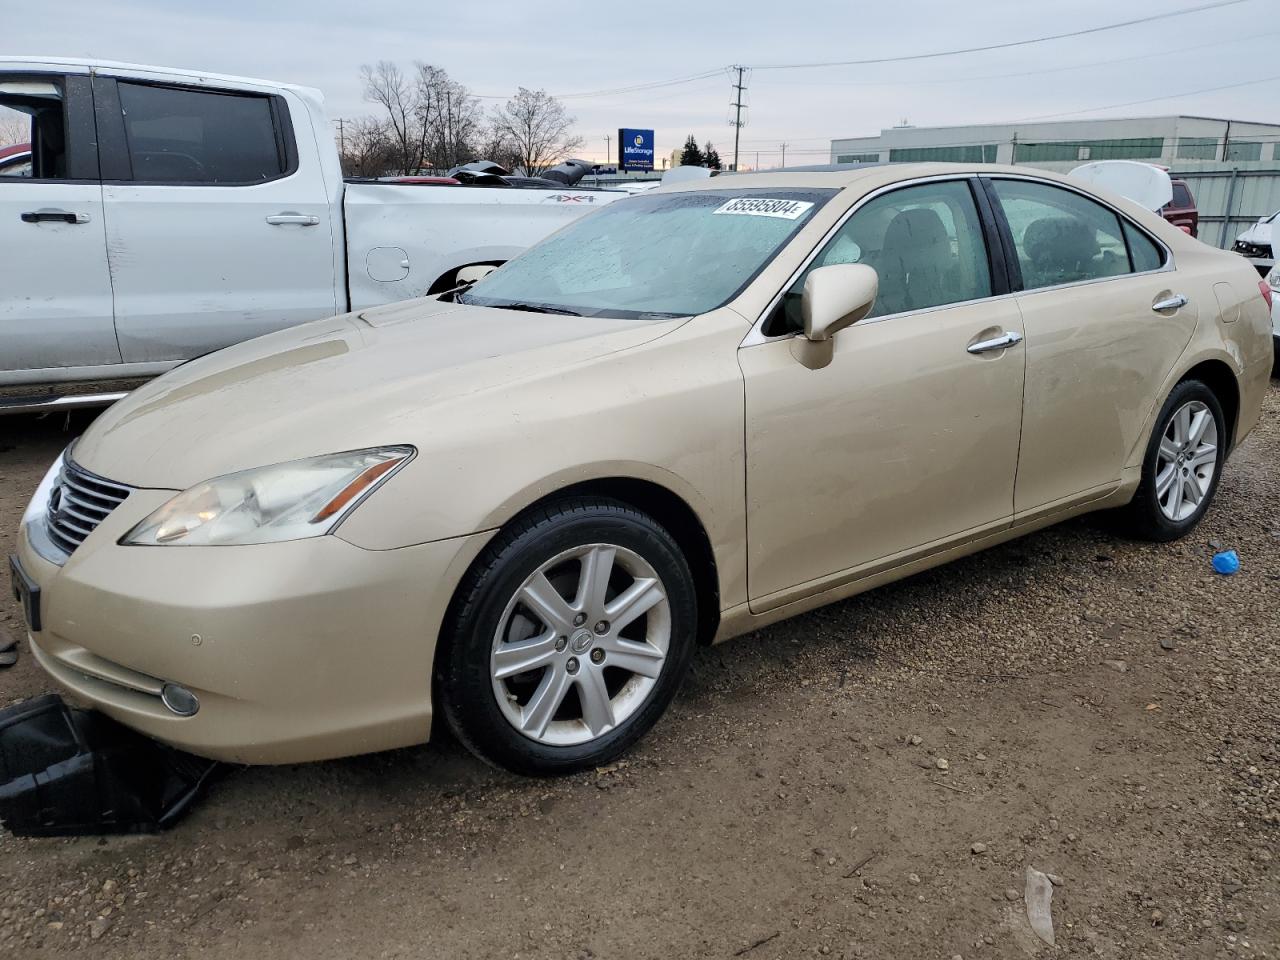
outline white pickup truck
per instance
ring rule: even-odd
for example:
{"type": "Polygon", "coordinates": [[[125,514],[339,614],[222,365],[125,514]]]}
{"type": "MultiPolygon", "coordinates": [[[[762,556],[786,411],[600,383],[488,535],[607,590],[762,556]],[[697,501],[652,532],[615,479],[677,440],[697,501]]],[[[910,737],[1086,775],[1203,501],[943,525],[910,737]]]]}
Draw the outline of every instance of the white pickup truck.
{"type": "Polygon", "coordinates": [[[0,57],[0,106],[31,117],[31,176],[0,176],[0,412],[70,401],[89,384],[151,377],[193,357],[288,325],[448,289],[462,266],[503,262],[571,219],[627,194],[574,187],[539,189],[344,181],[319,91],[298,86],[161,68],[76,60],[0,57]]]}

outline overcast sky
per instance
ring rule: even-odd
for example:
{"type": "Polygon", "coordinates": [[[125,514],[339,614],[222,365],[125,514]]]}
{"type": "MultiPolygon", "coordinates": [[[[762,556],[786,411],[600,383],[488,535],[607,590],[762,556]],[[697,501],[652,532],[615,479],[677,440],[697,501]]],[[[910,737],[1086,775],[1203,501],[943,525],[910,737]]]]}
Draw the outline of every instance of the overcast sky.
{"type": "MultiPolygon", "coordinates": [[[[386,0],[282,0],[254,3],[243,0],[60,0],[56,3],[0,0],[0,54],[78,56],[175,66],[307,84],[323,90],[331,117],[354,117],[373,109],[362,100],[358,68],[379,59],[436,64],[479,94],[506,96],[522,85],[561,95],[695,75],[736,63],[755,65],[888,57],[1030,38],[1195,6],[1206,0],[1075,0],[1068,2],[914,0],[910,2],[734,0],[730,2],[497,2],[393,3],[386,0]]],[[[1181,113],[1280,122],[1280,80],[1193,95],[1192,91],[1280,75],[1280,29],[1274,0],[1247,0],[1235,5],[1135,27],[1016,48],[906,63],[814,69],[753,69],[748,79],[749,123],[742,132],[742,165],[777,165],[782,140],[790,163],[824,160],[831,137],[870,135],[904,120],[918,126],[997,122],[1069,112],[1074,116],[1124,117],[1181,113]],[[1170,94],[1191,94],[1117,109],[1098,108],[1170,94]]],[[[655,127],[659,157],[680,144],[688,133],[714,142],[726,162],[732,151],[730,75],[724,71],[698,82],[620,95],[565,99],[586,142],[579,155],[604,160],[606,136],[623,127],[655,127]]]]}

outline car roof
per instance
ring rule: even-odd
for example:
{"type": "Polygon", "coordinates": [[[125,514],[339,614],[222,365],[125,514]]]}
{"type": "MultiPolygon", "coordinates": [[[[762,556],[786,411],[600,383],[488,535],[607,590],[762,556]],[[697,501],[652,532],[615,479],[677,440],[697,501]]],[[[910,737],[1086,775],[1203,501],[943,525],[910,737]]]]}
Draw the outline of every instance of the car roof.
{"type": "Polygon", "coordinates": [[[161,75],[170,78],[181,78],[194,81],[207,81],[242,86],[275,87],[296,91],[319,98],[322,94],[319,90],[301,85],[241,76],[223,74],[186,68],[180,68],[87,58],[68,57],[14,56],[0,54],[0,64],[27,66],[36,69],[52,67],[77,68],[90,71],[123,72],[161,75]]]}
{"type": "Polygon", "coordinates": [[[660,188],[664,192],[710,190],[759,189],[806,189],[821,188],[841,190],[852,187],[871,188],[896,182],[934,176],[977,174],[1012,174],[1070,183],[1078,188],[1088,186],[1048,171],[1020,166],[993,164],[927,163],[866,164],[840,169],[821,168],[795,169],[746,173],[725,173],[713,178],[677,182],[660,188]]]}

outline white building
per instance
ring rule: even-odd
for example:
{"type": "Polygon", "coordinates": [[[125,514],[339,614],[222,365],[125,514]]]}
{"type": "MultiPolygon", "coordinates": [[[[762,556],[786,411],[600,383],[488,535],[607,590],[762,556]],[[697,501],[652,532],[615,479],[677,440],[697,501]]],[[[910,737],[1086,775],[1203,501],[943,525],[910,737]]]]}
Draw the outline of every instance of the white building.
{"type": "Polygon", "coordinates": [[[1112,159],[1144,160],[1179,169],[1195,168],[1205,161],[1230,162],[1246,166],[1280,161],[1280,125],[1179,115],[1175,116],[1016,123],[950,127],[900,126],[882,130],[879,136],[831,140],[831,163],[857,163],[925,161],[1019,163],[1065,172],[1083,162],[1112,159]]]}

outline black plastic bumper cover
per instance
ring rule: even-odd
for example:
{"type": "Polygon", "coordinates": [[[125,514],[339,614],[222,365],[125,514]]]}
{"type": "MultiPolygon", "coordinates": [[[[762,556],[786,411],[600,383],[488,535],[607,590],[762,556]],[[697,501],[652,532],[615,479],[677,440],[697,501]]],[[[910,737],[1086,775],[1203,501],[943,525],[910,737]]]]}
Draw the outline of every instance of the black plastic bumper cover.
{"type": "Polygon", "coordinates": [[[220,764],[167,747],[126,727],[96,711],[71,708],[56,694],[40,696],[0,711],[0,822],[18,836],[148,833],[166,829],[183,816],[220,764]]]}

